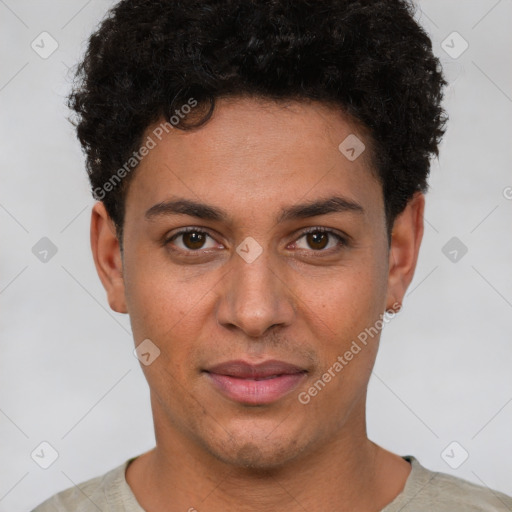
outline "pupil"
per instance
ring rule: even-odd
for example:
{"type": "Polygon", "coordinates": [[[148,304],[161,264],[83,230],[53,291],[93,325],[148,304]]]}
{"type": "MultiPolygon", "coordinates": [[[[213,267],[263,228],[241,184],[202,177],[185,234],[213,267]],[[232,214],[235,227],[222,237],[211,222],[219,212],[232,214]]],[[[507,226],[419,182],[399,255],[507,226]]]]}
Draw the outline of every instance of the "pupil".
{"type": "Polygon", "coordinates": [[[316,233],[309,233],[307,236],[308,243],[312,249],[322,249],[326,247],[328,241],[328,237],[326,233],[322,233],[318,232],[316,233]]]}
{"type": "Polygon", "coordinates": [[[201,248],[204,243],[204,235],[200,233],[196,232],[189,232],[191,233],[186,233],[184,236],[184,242],[186,246],[190,249],[197,249],[201,248]]]}

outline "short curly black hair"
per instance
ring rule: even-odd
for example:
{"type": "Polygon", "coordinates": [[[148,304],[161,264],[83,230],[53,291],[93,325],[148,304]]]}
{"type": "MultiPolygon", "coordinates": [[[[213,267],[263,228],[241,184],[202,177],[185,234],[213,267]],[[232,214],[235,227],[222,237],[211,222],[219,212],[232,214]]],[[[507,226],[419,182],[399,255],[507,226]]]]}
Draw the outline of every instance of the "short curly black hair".
{"type": "Polygon", "coordinates": [[[113,175],[129,161],[135,169],[137,162],[130,157],[140,148],[145,130],[160,119],[168,119],[193,97],[202,111],[199,122],[189,123],[182,114],[176,128],[187,130],[202,126],[212,116],[216,98],[247,95],[276,100],[311,100],[337,105],[339,109],[361,123],[370,135],[373,161],[382,186],[389,237],[394,220],[416,191],[426,192],[431,157],[436,156],[447,118],[441,105],[445,83],[439,61],[433,54],[431,40],[414,18],[415,6],[404,0],[121,0],[107,15],[90,39],[83,61],[78,64],[74,86],[67,103],[74,112],[78,137],[86,154],[88,174],[96,198],[102,200],[122,239],[126,191],[133,173],[106,188],[113,175]]]}

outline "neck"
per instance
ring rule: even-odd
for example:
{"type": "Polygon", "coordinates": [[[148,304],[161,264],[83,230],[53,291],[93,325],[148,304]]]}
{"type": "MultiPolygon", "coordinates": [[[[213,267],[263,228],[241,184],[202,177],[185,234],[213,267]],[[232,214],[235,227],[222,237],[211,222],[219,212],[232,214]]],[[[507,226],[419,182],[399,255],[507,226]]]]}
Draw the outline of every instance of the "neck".
{"type": "Polygon", "coordinates": [[[393,500],[402,490],[410,470],[409,463],[379,447],[367,438],[363,403],[358,411],[353,413],[334,438],[325,439],[283,466],[266,469],[228,466],[177,429],[170,427],[169,422],[159,420],[159,416],[155,415],[156,448],[139,457],[129,466],[126,476],[128,482],[141,506],[148,512],[208,511],[213,512],[254,512],[285,509],[290,512],[337,510],[341,512],[378,511],[393,500]]]}

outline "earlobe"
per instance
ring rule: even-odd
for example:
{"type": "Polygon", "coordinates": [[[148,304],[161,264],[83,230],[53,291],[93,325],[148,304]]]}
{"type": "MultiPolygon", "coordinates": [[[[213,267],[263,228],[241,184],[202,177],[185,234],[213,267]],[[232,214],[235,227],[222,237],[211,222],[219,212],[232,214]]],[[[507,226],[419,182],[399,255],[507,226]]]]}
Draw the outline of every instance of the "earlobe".
{"type": "Polygon", "coordinates": [[[403,212],[396,217],[393,227],[389,258],[388,288],[386,309],[397,310],[397,304],[401,305],[405,294],[413,278],[417,262],[419,250],[423,236],[424,224],[423,220],[425,200],[424,193],[416,192],[407,205],[403,212]]]}
{"type": "Polygon", "coordinates": [[[121,313],[127,313],[123,275],[122,260],[119,242],[117,238],[114,224],[107,212],[102,202],[97,202],[93,207],[91,215],[91,222],[90,237],[91,245],[94,261],[98,275],[107,293],[108,301],[111,308],[115,311],[121,313]]]}

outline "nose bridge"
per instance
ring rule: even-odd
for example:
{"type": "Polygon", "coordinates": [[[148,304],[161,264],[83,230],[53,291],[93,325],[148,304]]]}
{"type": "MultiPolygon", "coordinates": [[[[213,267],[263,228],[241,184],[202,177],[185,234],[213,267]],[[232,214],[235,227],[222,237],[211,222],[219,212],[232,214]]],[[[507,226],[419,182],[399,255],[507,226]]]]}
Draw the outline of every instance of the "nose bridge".
{"type": "Polygon", "coordinates": [[[269,251],[261,249],[256,252],[250,241],[247,247],[242,243],[237,250],[238,254],[234,254],[231,263],[231,271],[227,274],[225,284],[217,312],[219,324],[227,326],[233,325],[241,329],[249,336],[259,336],[272,326],[289,324],[293,318],[294,310],[290,295],[279,276],[278,265],[273,260],[269,251]],[[251,258],[246,256],[252,252],[251,258]]]}

